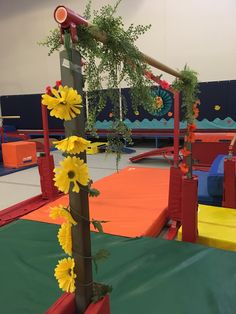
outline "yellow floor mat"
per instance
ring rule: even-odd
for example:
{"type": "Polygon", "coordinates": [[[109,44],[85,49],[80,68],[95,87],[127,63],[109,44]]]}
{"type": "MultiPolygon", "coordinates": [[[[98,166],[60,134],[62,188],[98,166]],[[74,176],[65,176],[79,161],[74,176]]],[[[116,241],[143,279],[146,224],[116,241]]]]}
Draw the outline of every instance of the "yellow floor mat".
{"type": "MultiPolygon", "coordinates": [[[[198,243],[213,247],[229,250],[236,251],[236,209],[227,208],[211,206],[203,205],[199,205],[198,222],[198,243]]],[[[182,240],[182,226],[178,232],[178,240],[182,240]]]]}

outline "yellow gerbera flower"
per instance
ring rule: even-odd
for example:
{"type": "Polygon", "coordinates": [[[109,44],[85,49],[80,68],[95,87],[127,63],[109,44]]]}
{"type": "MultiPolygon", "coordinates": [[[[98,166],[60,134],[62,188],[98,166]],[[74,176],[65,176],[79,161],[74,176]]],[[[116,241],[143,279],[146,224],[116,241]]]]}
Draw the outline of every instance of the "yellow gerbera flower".
{"type": "Polygon", "coordinates": [[[64,139],[60,141],[54,142],[52,143],[55,144],[56,148],[64,152],[66,152],[70,154],[78,154],[82,152],[87,148],[90,143],[90,141],[88,141],[81,137],[75,136],[71,136],[69,137],[64,139]]]}
{"type": "Polygon", "coordinates": [[[71,228],[71,223],[63,223],[60,228],[58,232],[58,240],[61,246],[65,253],[71,256],[72,254],[72,245],[71,228]]]}
{"type": "Polygon", "coordinates": [[[50,212],[49,216],[53,219],[55,219],[59,217],[63,217],[64,218],[69,222],[74,225],[76,225],[76,221],[73,218],[68,210],[62,205],[57,205],[59,206],[51,207],[50,208],[50,212]]]}
{"type": "Polygon", "coordinates": [[[55,276],[58,281],[59,285],[60,288],[64,291],[72,293],[75,291],[75,282],[76,274],[74,273],[74,269],[75,263],[73,258],[69,257],[70,258],[65,258],[59,261],[58,264],[55,269],[55,276]]]}
{"type": "Polygon", "coordinates": [[[50,111],[50,115],[58,118],[64,120],[70,120],[80,114],[80,108],[82,107],[81,102],[82,104],[82,99],[81,95],[78,94],[76,90],[67,86],[59,86],[58,90],[51,88],[51,92],[53,96],[46,94],[42,95],[42,104],[47,106],[47,108],[52,111],[50,111]]]}
{"type": "Polygon", "coordinates": [[[68,193],[69,189],[72,183],[73,188],[72,191],[78,193],[80,192],[79,184],[86,186],[87,185],[89,181],[88,168],[86,163],[82,160],[80,158],[67,156],[62,162],[60,162],[61,167],[60,168],[56,168],[54,169],[55,175],[54,179],[55,183],[55,186],[57,186],[59,190],[65,193],[65,194],[68,193]]]}

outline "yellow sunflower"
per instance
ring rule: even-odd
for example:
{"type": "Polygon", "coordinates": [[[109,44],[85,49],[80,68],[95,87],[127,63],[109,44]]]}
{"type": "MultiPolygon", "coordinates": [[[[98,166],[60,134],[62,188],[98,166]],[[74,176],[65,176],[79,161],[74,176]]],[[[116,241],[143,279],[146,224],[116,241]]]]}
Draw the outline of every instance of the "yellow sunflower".
{"type": "Polygon", "coordinates": [[[71,256],[72,254],[72,245],[71,228],[71,223],[63,223],[60,228],[58,232],[58,237],[57,235],[60,244],[65,253],[71,256]]]}
{"type": "Polygon", "coordinates": [[[49,216],[53,219],[55,219],[59,217],[62,217],[66,219],[67,221],[68,222],[74,225],[76,225],[76,221],[73,218],[68,210],[62,205],[57,205],[59,206],[52,207],[50,208],[50,212],[49,216]]]}
{"type": "Polygon", "coordinates": [[[65,158],[62,162],[60,162],[61,167],[60,168],[56,168],[54,169],[55,175],[54,180],[55,182],[55,186],[61,191],[65,193],[65,194],[69,192],[70,186],[74,186],[73,187],[72,191],[78,193],[79,193],[80,189],[79,184],[86,186],[88,184],[89,180],[88,169],[87,165],[84,161],[79,158],[75,157],[70,157],[70,156],[65,158]]]}
{"type": "Polygon", "coordinates": [[[72,293],[75,291],[75,282],[76,274],[74,273],[74,269],[75,263],[73,258],[69,257],[70,258],[65,258],[59,261],[58,264],[55,269],[55,276],[58,281],[59,285],[60,288],[64,291],[72,293]]]}
{"type": "Polygon", "coordinates": [[[62,150],[60,151],[66,152],[70,154],[78,154],[82,152],[87,148],[90,143],[90,141],[88,141],[81,137],[75,136],[71,136],[69,137],[64,139],[60,141],[54,142],[53,143],[57,149],[62,150]]]}
{"type": "Polygon", "coordinates": [[[82,99],[81,95],[78,94],[76,90],[67,86],[59,86],[58,90],[51,88],[51,92],[53,96],[46,94],[42,95],[42,104],[47,106],[47,108],[52,111],[50,111],[50,115],[58,118],[64,120],[70,120],[80,114],[80,109],[83,105],[79,105],[82,103],[82,99]]]}

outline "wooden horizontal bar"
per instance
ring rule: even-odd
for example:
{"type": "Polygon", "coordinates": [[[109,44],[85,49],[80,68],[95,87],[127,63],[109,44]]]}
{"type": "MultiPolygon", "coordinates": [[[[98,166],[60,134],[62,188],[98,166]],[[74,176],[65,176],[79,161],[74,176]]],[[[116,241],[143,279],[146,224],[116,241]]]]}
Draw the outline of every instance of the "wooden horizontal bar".
{"type": "MultiPolygon", "coordinates": [[[[62,29],[63,28],[68,28],[68,25],[71,25],[76,23],[76,25],[80,25],[81,24],[90,28],[91,30],[92,36],[97,40],[105,44],[106,44],[107,40],[107,34],[104,32],[99,31],[95,25],[88,21],[83,18],[78,14],[69,9],[64,6],[59,6],[55,9],[54,13],[54,17],[57,23],[59,23],[62,29]],[[67,15],[65,12],[66,19],[67,20],[61,23],[60,24],[58,18],[57,20],[56,18],[58,9],[59,10],[63,10],[64,13],[67,9],[67,15]],[[82,22],[81,19],[82,18],[82,22]]],[[[140,52],[143,59],[146,63],[153,67],[162,71],[178,78],[181,78],[181,74],[177,71],[167,66],[153,58],[141,52],[140,52]]]]}

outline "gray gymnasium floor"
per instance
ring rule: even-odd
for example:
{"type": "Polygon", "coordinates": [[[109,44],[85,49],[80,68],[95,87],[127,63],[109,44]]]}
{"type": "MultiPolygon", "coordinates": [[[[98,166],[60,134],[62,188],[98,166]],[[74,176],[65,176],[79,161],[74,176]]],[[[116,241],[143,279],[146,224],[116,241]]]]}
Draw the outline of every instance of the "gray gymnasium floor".
{"type": "MultiPolygon", "coordinates": [[[[4,209],[31,197],[35,196],[41,193],[40,186],[40,181],[37,167],[36,167],[21,171],[15,173],[0,177],[0,210],[4,209]]],[[[90,172],[90,177],[95,181],[116,172],[115,155],[113,154],[100,153],[93,155],[87,155],[87,159],[90,172]]],[[[130,163],[129,158],[138,154],[144,152],[154,149],[153,145],[145,145],[145,142],[142,146],[132,147],[137,152],[130,154],[123,154],[119,164],[119,169],[122,169],[128,166],[143,167],[169,167],[169,164],[161,157],[154,157],[143,160],[137,163],[130,163]]],[[[55,165],[58,165],[62,157],[61,153],[58,151],[54,151],[53,153],[55,165]]]]}

